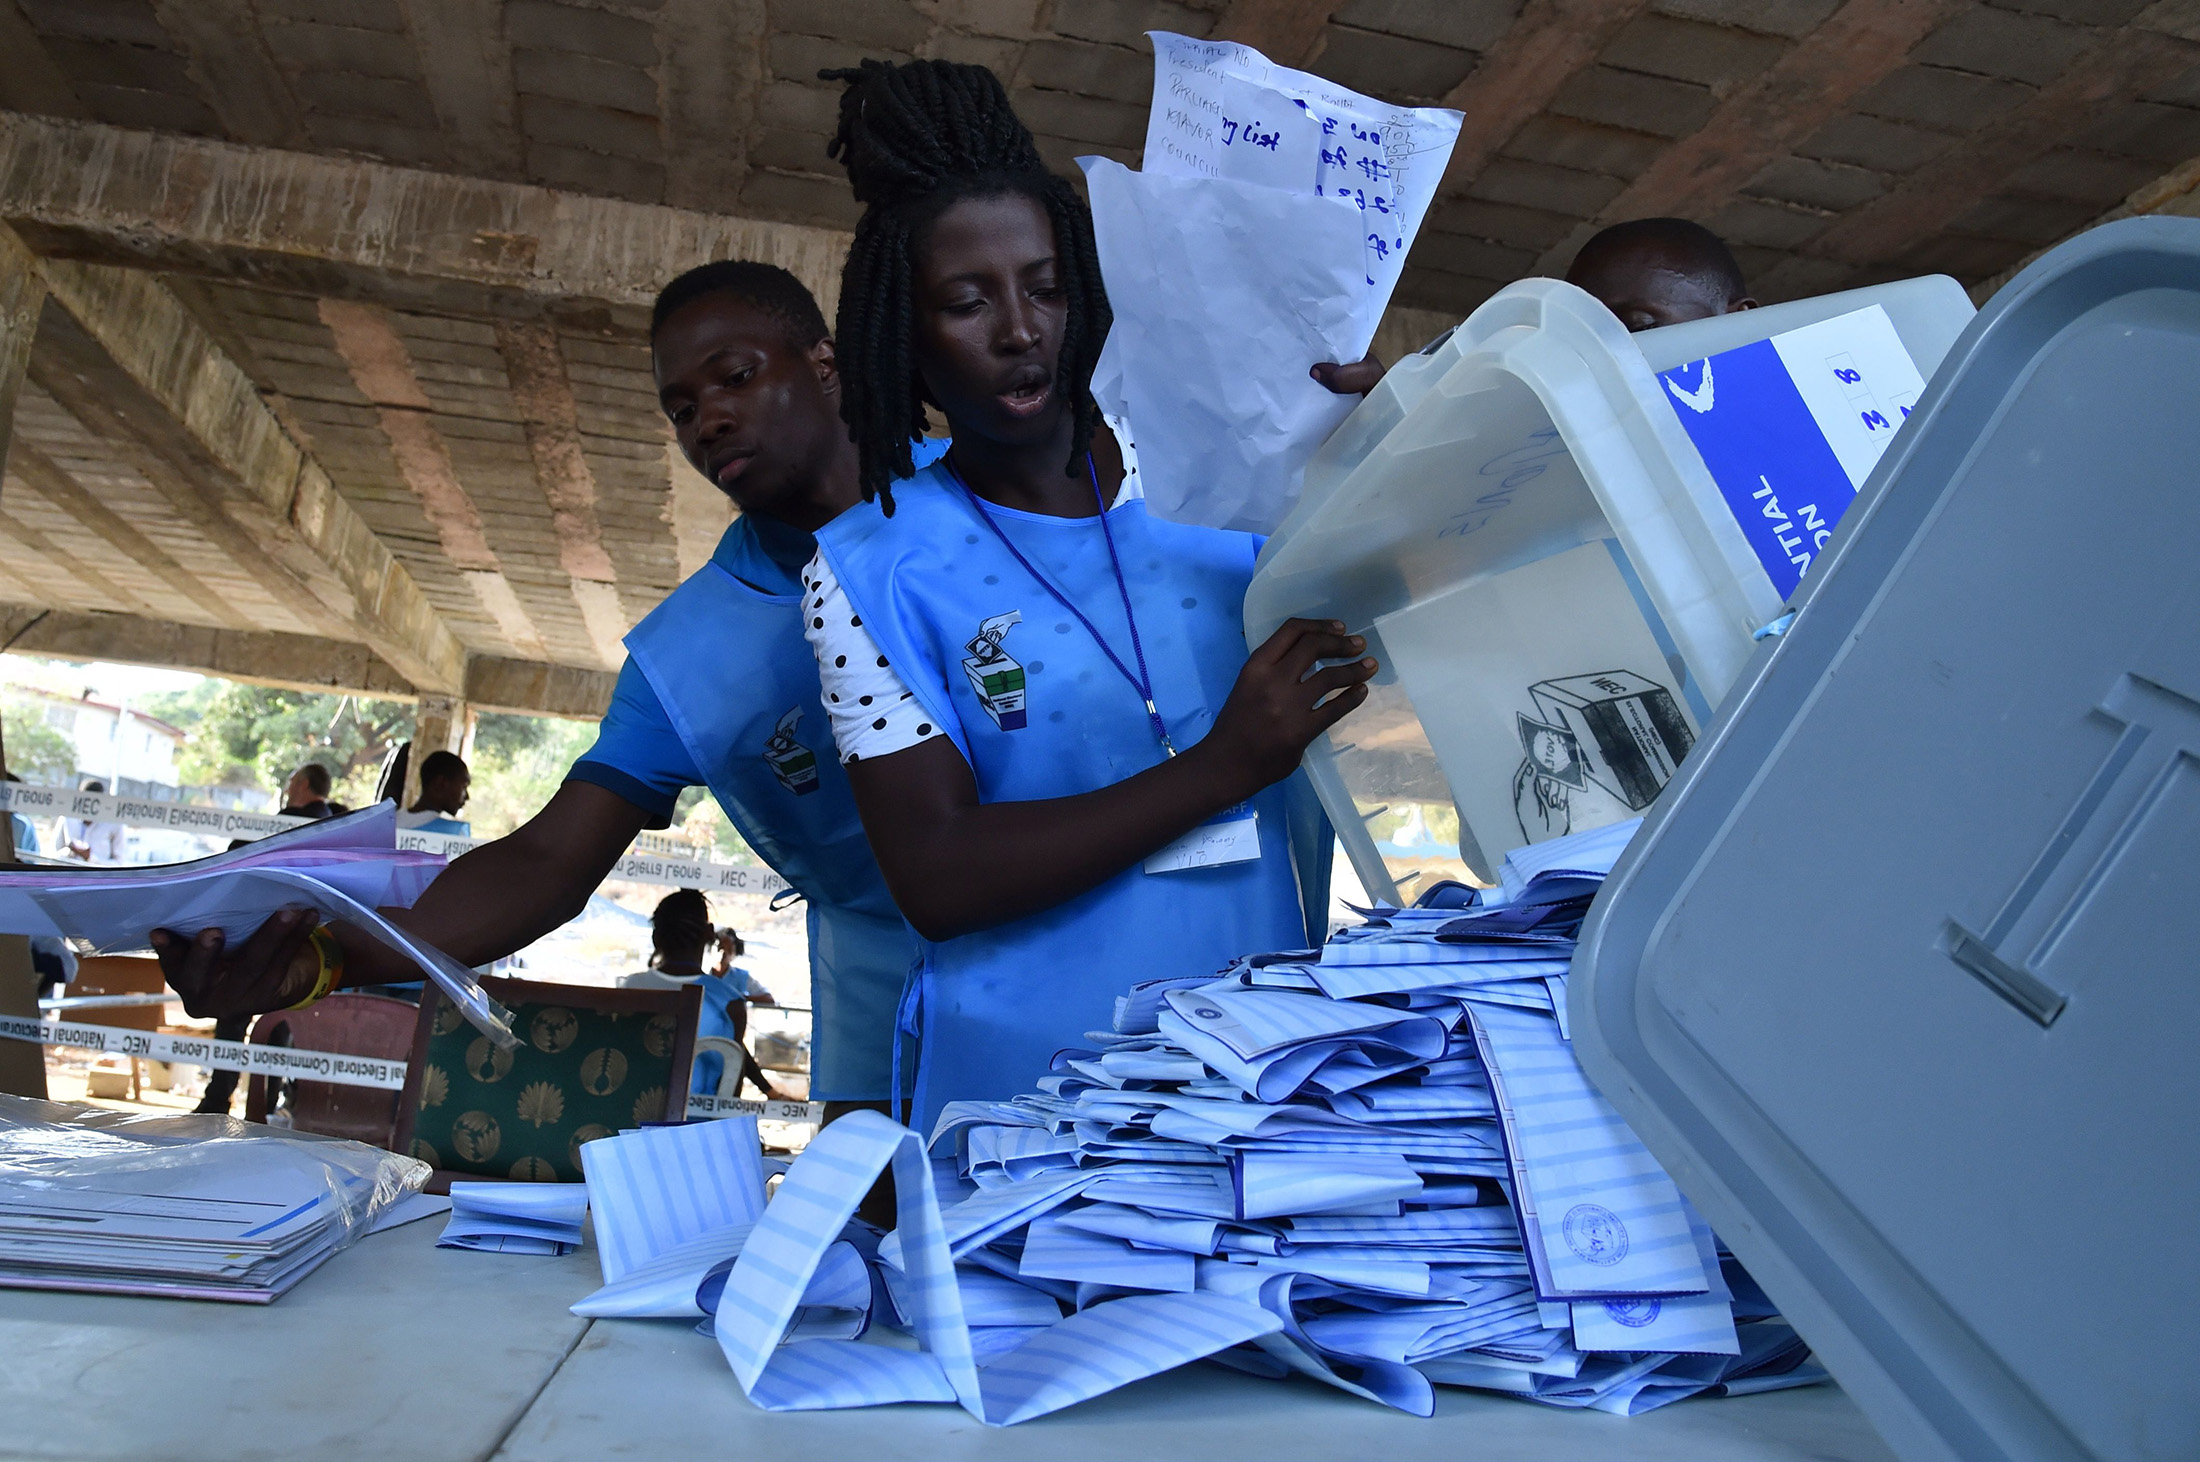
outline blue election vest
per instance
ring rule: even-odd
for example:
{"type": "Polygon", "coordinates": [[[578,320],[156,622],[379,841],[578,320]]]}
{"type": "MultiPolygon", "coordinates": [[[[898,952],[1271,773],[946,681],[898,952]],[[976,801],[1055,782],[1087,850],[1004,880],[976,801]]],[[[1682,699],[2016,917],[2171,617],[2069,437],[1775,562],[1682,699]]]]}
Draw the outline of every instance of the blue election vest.
{"type": "Polygon", "coordinates": [[[799,617],[800,591],[775,595],[755,586],[786,581],[789,572],[768,559],[747,516],[731,524],[711,559],[631,631],[624,642],[714,795],[743,839],[806,900],[813,1014],[811,1097],[817,1100],[882,1100],[890,1096],[896,1005],[915,952],[915,937],[893,904],[868,845],[835,751],[815,663],[799,617]]]}
{"type": "MultiPolygon", "coordinates": [[[[819,544],[857,614],[904,683],[970,764],[982,801],[1044,800],[1101,789],[1156,765],[1165,757],[1140,696],[1082,626],[1016,561],[947,472],[930,467],[897,488],[892,519],[870,503],[848,511],[819,534],[819,544]]],[[[925,1132],[947,1100],[1006,1098],[1032,1089],[1057,1051],[1111,1025],[1114,999],[1138,980],[1213,972],[1243,953],[1299,947],[1306,936],[1281,787],[1256,796],[1260,859],[1153,875],[1136,865],[1074,900],[1009,924],[923,947],[923,963],[902,1020],[921,1035],[914,1126],[925,1132]]],[[[1108,512],[1160,716],[1179,750],[1206,735],[1246,659],[1241,610],[1259,542],[1250,535],[1162,522],[1133,500],[1108,512]]],[[[1036,516],[987,504],[987,510],[1024,556],[1091,620],[1125,664],[1134,666],[1131,632],[1098,519],[1036,516]]]]}

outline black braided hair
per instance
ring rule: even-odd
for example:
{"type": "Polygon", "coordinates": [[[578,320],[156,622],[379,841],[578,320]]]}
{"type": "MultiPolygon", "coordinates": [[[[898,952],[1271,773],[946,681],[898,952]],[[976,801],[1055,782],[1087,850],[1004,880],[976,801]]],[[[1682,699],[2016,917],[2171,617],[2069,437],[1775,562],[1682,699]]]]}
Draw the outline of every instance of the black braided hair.
{"type": "Polygon", "coordinates": [[[846,168],[856,200],[865,205],[844,269],[836,330],[843,414],[859,450],[862,492],[892,514],[891,482],[914,471],[909,441],[926,430],[924,399],[912,354],[912,258],[915,241],[949,205],[967,198],[1020,194],[1045,207],[1057,240],[1057,269],[1068,305],[1055,379],[1071,404],[1073,433],[1066,474],[1080,470],[1100,417],[1088,383],[1112,318],[1099,268],[1089,209],[1066,180],[1048,171],[1029,132],[1016,116],[998,77],[984,67],[928,59],[899,64],[867,59],[858,67],[820,71],[820,79],[844,82],[838,129],[827,150],[846,168]]]}
{"type": "Polygon", "coordinates": [[[683,960],[700,957],[714,934],[707,897],[697,890],[681,888],[666,896],[657,904],[652,916],[652,938],[655,954],[653,965],[667,959],[683,960]]]}

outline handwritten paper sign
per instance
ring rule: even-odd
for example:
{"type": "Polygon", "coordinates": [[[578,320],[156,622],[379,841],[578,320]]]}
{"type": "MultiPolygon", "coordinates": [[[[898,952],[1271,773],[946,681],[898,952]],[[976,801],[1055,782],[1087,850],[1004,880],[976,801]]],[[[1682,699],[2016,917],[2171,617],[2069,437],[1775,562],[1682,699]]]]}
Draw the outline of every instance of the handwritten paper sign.
{"type": "Polygon", "coordinates": [[[1142,173],[1094,157],[1080,160],[1087,173],[1103,275],[1110,281],[1115,321],[1092,381],[1103,411],[1128,421],[1137,438],[1149,511],[1167,520],[1259,533],[1273,532],[1298,498],[1306,461],[1357,401],[1331,395],[1307,377],[1317,361],[1354,361],[1365,355],[1461,125],[1458,112],[1395,107],[1273,63],[1247,47],[1153,31],[1157,73],[1142,173]]]}

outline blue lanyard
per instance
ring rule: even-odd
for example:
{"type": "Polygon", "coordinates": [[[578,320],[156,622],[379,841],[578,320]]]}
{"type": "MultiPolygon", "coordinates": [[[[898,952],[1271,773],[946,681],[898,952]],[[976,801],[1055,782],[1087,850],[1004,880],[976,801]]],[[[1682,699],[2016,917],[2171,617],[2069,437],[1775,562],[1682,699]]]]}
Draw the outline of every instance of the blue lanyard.
{"type": "Polygon", "coordinates": [[[1097,646],[1139,695],[1161,747],[1171,758],[1177,754],[1156,704],[1126,581],[1108,521],[1107,507],[1098,484],[1096,467],[1089,451],[1087,463],[1111,564],[1119,588],[1138,670],[1135,675],[1108,643],[1091,620],[1021,553],[954,466],[951,453],[940,460],[983,520],[1026,573],[1077,619],[1097,646]]]}

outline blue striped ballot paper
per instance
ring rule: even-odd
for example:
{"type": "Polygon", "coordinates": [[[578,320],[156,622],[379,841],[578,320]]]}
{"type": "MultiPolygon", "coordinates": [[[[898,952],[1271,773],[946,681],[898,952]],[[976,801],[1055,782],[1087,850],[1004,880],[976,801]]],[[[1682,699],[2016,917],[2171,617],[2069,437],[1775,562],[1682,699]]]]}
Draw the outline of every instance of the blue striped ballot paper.
{"type": "Polygon", "coordinates": [[[450,1186],[451,1212],[437,1246],[492,1252],[555,1256],[569,1253],[581,1244],[588,1192],[582,1183],[453,1182],[450,1186]]]}
{"type": "Polygon", "coordinates": [[[856,1113],[821,1130],[765,1205],[752,1121],[663,1128],[598,1140],[583,1148],[607,1284],[575,1309],[594,1316],[698,1316],[753,1402],[781,1411],[919,1401],[960,1405],[989,1425],[1023,1421],[1203,1357],[1264,1378],[1303,1376],[1417,1416],[1433,1414],[1435,1384],[1472,1386],[1554,1406],[1633,1414],[1687,1398],[1814,1383],[1825,1375],[1630,1131],[1584,1079],[1558,1018],[1564,975],[1585,909],[1633,830],[1619,825],[1518,850],[1496,890],[1449,889],[1447,908],[1373,910],[1321,949],[1247,956],[1216,976],[1135,986],[1115,1007],[1115,1030],[1092,1033],[1014,1100],[950,1103],[927,1141],[876,1114],[856,1113]],[[853,1217],[860,1198],[892,1167],[899,1227],[883,1236],[853,1217]]]}
{"type": "Polygon", "coordinates": [[[1665,371],[1660,377],[1665,393],[1772,583],[1783,598],[1791,595],[1922,392],[1924,382],[1882,307],[1875,305],[1665,371]]]}

